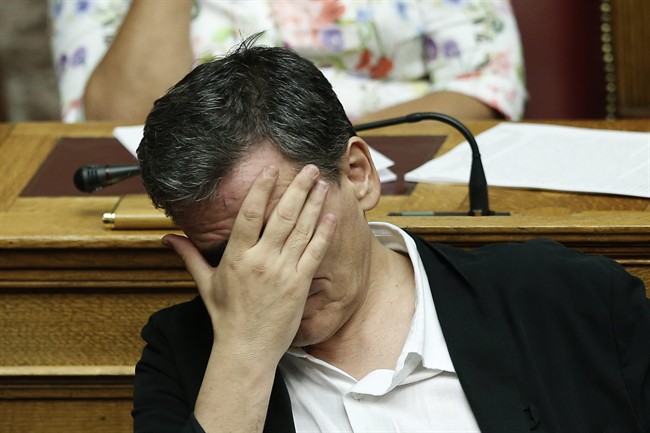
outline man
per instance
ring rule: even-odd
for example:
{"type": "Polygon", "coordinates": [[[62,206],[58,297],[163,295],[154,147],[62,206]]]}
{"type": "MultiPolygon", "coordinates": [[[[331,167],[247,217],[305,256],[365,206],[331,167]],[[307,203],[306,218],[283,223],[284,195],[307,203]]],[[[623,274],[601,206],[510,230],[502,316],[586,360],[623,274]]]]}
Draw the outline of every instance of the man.
{"type": "Polygon", "coordinates": [[[310,62],[283,48],[254,47],[249,39],[227,57],[198,67],[157,101],[146,122],[144,137],[138,152],[144,182],[155,205],[165,209],[187,236],[165,235],[163,243],[175,249],[196,281],[200,297],[154,314],[141,334],[147,343],[136,370],[133,416],[136,432],[447,431],[517,432],[530,430],[556,432],[645,431],[650,430],[650,310],[642,283],[609,259],[578,254],[546,239],[518,245],[493,245],[470,252],[427,243],[391,225],[367,222],[363,214],[380,200],[380,183],[365,142],[356,135],[328,82],[310,62]]]}

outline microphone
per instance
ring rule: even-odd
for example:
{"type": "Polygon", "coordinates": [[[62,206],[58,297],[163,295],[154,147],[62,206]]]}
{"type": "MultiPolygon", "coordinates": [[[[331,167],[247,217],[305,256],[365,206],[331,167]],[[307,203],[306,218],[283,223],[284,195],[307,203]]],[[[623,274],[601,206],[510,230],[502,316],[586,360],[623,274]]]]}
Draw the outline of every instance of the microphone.
{"type": "MultiPolygon", "coordinates": [[[[433,112],[419,112],[400,117],[365,123],[354,126],[356,132],[407,123],[413,123],[425,120],[432,120],[441,122],[451,126],[461,133],[471,147],[472,155],[472,162],[470,171],[469,190],[470,209],[467,213],[449,212],[432,212],[431,215],[461,215],[476,216],[511,215],[507,212],[495,212],[489,209],[488,187],[482,163],[478,146],[474,137],[467,127],[455,118],[441,113],[433,112]]],[[[140,174],[140,167],[136,165],[87,165],[79,168],[74,175],[74,185],[81,191],[90,193],[140,174]]]]}
{"type": "Polygon", "coordinates": [[[115,165],[111,166],[105,165],[85,165],[76,170],[73,177],[74,184],[79,191],[90,193],[122,181],[134,176],[140,173],[140,167],[137,165],[115,165]]]}
{"type": "Polygon", "coordinates": [[[441,122],[451,126],[461,133],[469,144],[472,152],[472,162],[470,171],[469,190],[470,209],[466,214],[449,212],[439,213],[434,212],[433,215],[461,215],[476,216],[509,215],[509,213],[497,213],[489,209],[488,187],[477,143],[474,137],[467,127],[455,118],[441,113],[433,112],[422,112],[418,113],[413,113],[405,116],[360,124],[354,127],[356,132],[372,129],[407,123],[413,123],[425,120],[433,120],[441,122]]]}

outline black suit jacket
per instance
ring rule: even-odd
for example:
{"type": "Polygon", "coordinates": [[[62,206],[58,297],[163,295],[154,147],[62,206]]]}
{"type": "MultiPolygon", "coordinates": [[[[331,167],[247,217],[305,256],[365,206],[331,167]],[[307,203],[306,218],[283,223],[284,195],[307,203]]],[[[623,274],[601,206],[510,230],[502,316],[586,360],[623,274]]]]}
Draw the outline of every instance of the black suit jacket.
{"type": "MultiPolygon", "coordinates": [[[[578,253],[549,240],[535,240],[520,244],[496,244],[470,251],[425,242],[415,237],[427,273],[440,323],[461,384],[482,432],[500,433],[532,431],[543,432],[650,432],[650,304],[641,281],[610,259],[578,253]]],[[[136,432],[202,432],[192,413],[213,342],[211,323],[201,299],[197,299],[155,313],[141,333],[147,343],[136,369],[133,413],[136,432]]],[[[264,432],[295,432],[288,392],[281,374],[277,371],[264,432]]]]}

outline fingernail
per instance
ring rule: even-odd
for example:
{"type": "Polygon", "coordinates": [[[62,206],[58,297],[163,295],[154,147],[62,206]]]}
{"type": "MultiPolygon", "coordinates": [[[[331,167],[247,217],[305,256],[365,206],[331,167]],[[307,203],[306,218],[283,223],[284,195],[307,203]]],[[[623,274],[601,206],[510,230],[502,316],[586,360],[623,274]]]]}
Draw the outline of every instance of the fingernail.
{"type": "Polygon", "coordinates": [[[172,245],[165,236],[161,240],[162,245],[166,246],[164,247],[172,248],[172,245]]]}
{"type": "Polygon", "coordinates": [[[316,182],[315,187],[316,189],[320,191],[327,191],[328,187],[327,183],[324,180],[320,179],[316,182]]]}
{"type": "Polygon", "coordinates": [[[314,178],[317,176],[318,176],[319,172],[318,168],[314,165],[310,164],[304,167],[305,172],[314,178]]]}
{"type": "Polygon", "coordinates": [[[264,169],[264,173],[265,177],[269,178],[273,178],[277,176],[278,172],[278,168],[274,166],[269,166],[264,169]]]}

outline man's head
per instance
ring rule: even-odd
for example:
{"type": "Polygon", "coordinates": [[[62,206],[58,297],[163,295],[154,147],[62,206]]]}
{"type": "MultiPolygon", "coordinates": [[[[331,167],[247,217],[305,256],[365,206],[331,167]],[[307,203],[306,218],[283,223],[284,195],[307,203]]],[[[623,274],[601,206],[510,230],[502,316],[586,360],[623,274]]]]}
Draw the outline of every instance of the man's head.
{"type": "MultiPolygon", "coordinates": [[[[300,208],[300,216],[291,230],[298,238],[331,217],[337,219],[336,228],[329,239],[327,253],[319,256],[318,268],[311,274],[307,296],[299,329],[293,342],[298,346],[311,345],[330,339],[363,306],[372,280],[370,262],[382,255],[373,253],[373,238],[365,218],[365,212],[376,206],[380,195],[379,179],[366,143],[357,136],[330,84],[313,64],[290,51],[282,48],[250,47],[250,39],[231,54],[219,60],[199,66],[156,103],[146,122],[144,137],[138,150],[144,183],[154,203],[174,218],[192,244],[213,267],[225,256],[226,260],[247,255],[237,250],[241,236],[258,236],[259,242],[250,249],[278,243],[274,234],[293,219],[286,217],[286,209],[300,208]],[[240,215],[245,200],[261,193],[252,184],[270,168],[278,171],[272,190],[265,200],[263,222],[259,233],[242,233],[235,228],[237,220],[260,219],[259,209],[245,215],[240,215]],[[312,201],[320,194],[311,189],[306,196],[296,193],[305,175],[310,172],[329,185],[316,215],[312,201]]],[[[269,261],[282,260],[283,255],[277,252],[269,261]]],[[[294,237],[288,236],[285,241],[290,245],[294,237]]],[[[232,270],[225,265],[224,274],[232,270]]],[[[285,268],[295,269],[296,263],[285,268]]]]}
{"type": "Polygon", "coordinates": [[[329,82],[311,62],[286,49],[252,46],[256,38],[249,38],[233,52],[223,58],[198,66],[164,96],[157,100],[146,121],[144,137],[137,152],[145,186],[156,206],[162,208],[175,220],[183,219],[185,210],[193,211],[217,194],[218,183],[254,149],[264,143],[269,143],[277,149],[283,157],[299,166],[313,164],[319,167],[321,178],[338,185],[341,159],[346,151],[348,139],[354,135],[354,130],[329,82]]]}

